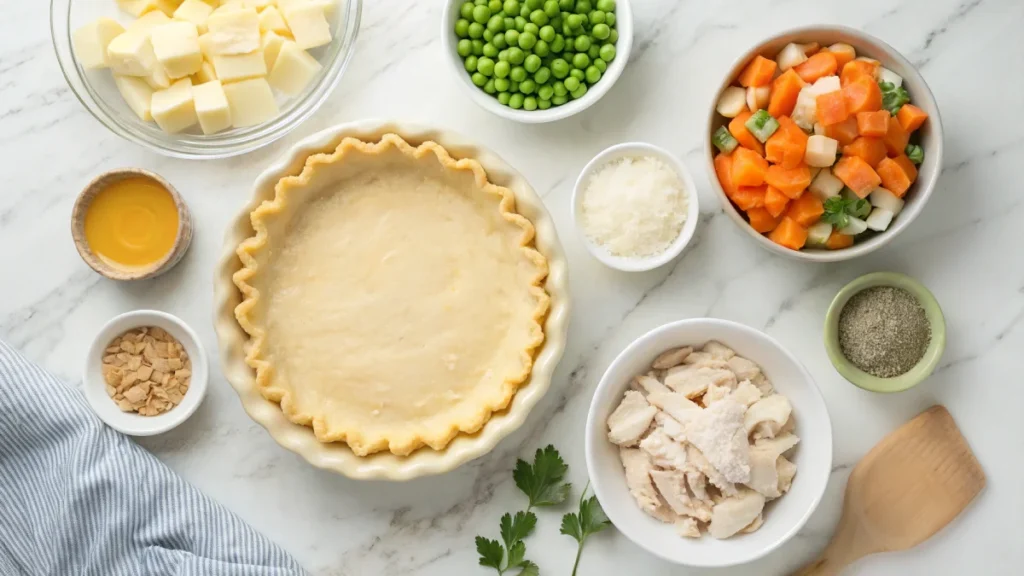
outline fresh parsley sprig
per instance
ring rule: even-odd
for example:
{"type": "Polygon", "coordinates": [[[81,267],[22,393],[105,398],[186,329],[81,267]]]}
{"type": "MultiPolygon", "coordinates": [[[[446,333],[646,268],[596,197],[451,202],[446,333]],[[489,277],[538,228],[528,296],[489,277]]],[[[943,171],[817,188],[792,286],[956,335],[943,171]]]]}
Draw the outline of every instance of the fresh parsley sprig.
{"type": "Polygon", "coordinates": [[[865,217],[870,210],[870,205],[867,200],[856,198],[845,198],[841,196],[835,196],[827,199],[824,203],[824,213],[821,218],[826,222],[832,224],[835,228],[840,229],[846,227],[849,223],[849,217],[853,216],[861,218],[865,217]]]}
{"type": "Polygon", "coordinates": [[[910,101],[909,93],[901,86],[897,86],[890,82],[879,82],[878,84],[882,94],[882,107],[888,111],[894,117],[902,106],[910,101]]]}
{"type": "Polygon", "coordinates": [[[533,466],[521,459],[518,460],[513,475],[516,486],[528,496],[529,502],[528,510],[537,507],[551,506],[560,504],[566,500],[571,490],[571,484],[561,482],[567,472],[568,467],[552,444],[544,448],[536,450],[533,466]]]}
{"type": "Polygon", "coordinates": [[[578,543],[578,549],[573,567],[572,576],[576,576],[577,571],[586,538],[590,535],[602,531],[611,524],[597,500],[596,495],[586,499],[588,484],[581,495],[579,503],[579,513],[569,513],[563,516],[560,532],[574,538],[578,543]]]}
{"type": "Polygon", "coordinates": [[[479,565],[495,568],[500,576],[507,571],[520,568],[519,576],[539,576],[539,570],[536,564],[531,561],[525,559],[526,546],[522,540],[531,533],[536,525],[537,519],[535,513],[527,512],[517,512],[514,517],[508,513],[502,516],[500,523],[500,530],[502,542],[477,536],[475,540],[477,550],[480,555],[479,565]]]}

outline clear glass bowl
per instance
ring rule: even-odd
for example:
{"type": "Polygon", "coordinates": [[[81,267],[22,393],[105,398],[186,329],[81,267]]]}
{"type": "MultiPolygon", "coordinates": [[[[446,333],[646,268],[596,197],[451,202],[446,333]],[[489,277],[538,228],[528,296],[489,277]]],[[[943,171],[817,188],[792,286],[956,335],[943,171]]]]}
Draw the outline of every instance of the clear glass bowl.
{"type": "Polygon", "coordinates": [[[339,0],[329,15],[334,39],[331,44],[309,51],[324,66],[319,76],[298,96],[277,99],[282,112],[275,119],[256,126],[232,129],[211,135],[204,135],[197,130],[178,134],[166,134],[153,122],[144,122],[129,108],[120,95],[109,70],[86,70],[78,63],[72,48],[71,34],[79,27],[104,15],[127,23],[131,17],[121,12],[114,0],[51,0],[50,22],[52,42],[63,74],[71,90],[91,114],[114,133],[164,155],[192,159],[210,159],[234,156],[260,148],[284,136],[316,111],[323,103],[340,80],[352,55],[361,17],[362,0],[339,0]]]}

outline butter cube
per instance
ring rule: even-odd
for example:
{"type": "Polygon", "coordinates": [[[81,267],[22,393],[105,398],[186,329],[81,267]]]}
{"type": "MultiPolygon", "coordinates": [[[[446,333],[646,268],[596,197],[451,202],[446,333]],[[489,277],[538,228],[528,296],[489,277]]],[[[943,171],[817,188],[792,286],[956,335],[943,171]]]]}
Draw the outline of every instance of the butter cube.
{"type": "Polygon", "coordinates": [[[261,47],[263,52],[267,70],[272,71],[282,47],[289,41],[273,32],[265,32],[262,36],[262,45],[261,47]]]}
{"type": "Polygon", "coordinates": [[[245,127],[260,124],[277,116],[279,111],[271,88],[265,78],[257,78],[235,83],[224,85],[224,90],[229,103],[233,127],[245,127]]]}
{"type": "Polygon", "coordinates": [[[223,55],[215,55],[212,61],[216,75],[221,81],[227,83],[252,78],[266,76],[267,72],[266,64],[262,51],[258,50],[247,54],[223,55]]]}
{"type": "Polygon", "coordinates": [[[199,71],[192,75],[193,85],[206,83],[217,79],[216,73],[212,64],[208,61],[204,60],[199,71]]]}
{"type": "Polygon", "coordinates": [[[168,76],[173,79],[183,78],[199,71],[203,61],[203,56],[200,48],[197,28],[192,22],[176,21],[154,28],[151,33],[151,40],[157,60],[162,64],[168,76]]]}
{"type": "Polygon", "coordinates": [[[298,47],[305,50],[328,44],[332,41],[330,29],[322,8],[314,4],[310,4],[293,2],[286,7],[283,12],[286,21],[298,47]]]}
{"type": "Polygon", "coordinates": [[[162,66],[156,65],[148,76],[144,77],[144,79],[149,86],[155,90],[167,89],[173,83],[162,66]]]}
{"type": "Polygon", "coordinates": [[[113,39],[126,31],[117,21],[109,18],[100,18],[74,31],[73,41],[75,56],[85,69],[99,69],[108,67],[107,58],[107,48],[113,39]]]}
{"type": "Polygon", "coordinates": [[[273,6],[269,6],[259,13],[259,24],[262,32],[273,32],[282,35],[290,35],[290,30],[279,10],[273,6]]]}
{"type": "Polygon", "coordinates": [[[192,87],[195,108],[201,128],[205,134],[212,134],[231,127],[232,123],[229,104],[222,85],[219,81],[216,80],[192,87]]]}
{"type": "Polygon", "coordinates": [[[268,80],[272,87],[286,94],[293,96],[299,95],[320,71],[322,67],[318,61],[296,45],[296,43],[288,41],[281,49],[268,80]]]}
{"type": "Polygon", "coordinates": [[[205,33],[207,29],[206,23],[213,10],[211,6],[202,0],[185,0],[173,14],[175,20],[187,21],[195,25],[199,33],[205,33]]]}
{"type": "Polygon", "coordinates": [[[152,29],[171,22],[171,19],[161,11],[153,11],[145,14],[141,17],[128,25],[127,30],[135,32],[143,32],[148,36],[152,29]]]}
{"type": "Polygon", "coordinates": [[[245,8],[243,0],[228,0],[223,2],[213,11],[216,13],[228,11],[232,11],[241,9],[245,8]]]}
{"type": "Polygon", "coordinates": [[[277,5],[282,11],[290,6],[302,4],[308,4],[318,6],[323,10],[325,14],[330,14],[335,6],[336,4],[336,0],[278,0],[277,5]]]}
{"type": "Polygon", "coordinates": [[[153,89],[143,80],[137,77],[117,75],[115,73],[114,78],[115,84],[126,103],[137,115],[143,121],[148,122],[153,120],[151,113],[151,101],[153,93],[153,89]]]}
{"type": "Polygon", "coordinates": [[[160,11],[170,18],[183,1],[181,0],[149,0],[148,4],[151,6],[150,10],[158,10],[160,11]]]}
{"type": "Polygon", "coordinates": [[[260,34],[258,14],[253,8],[220,12],[216,10],[207,20],[210,48],[217,55],[246,54],[257,50],[260,46],[260,34]]]}
{"type": "Polygon", "coordinates": [[[274,6],[277,0],[243,0],[243,5],[248,8],[254,8],[260,10],[269,6],[274,6]]]}
{"type": "Polygon", "coordinates": [[[211,40],[211,36],[208,32],[199,36],[199,42],[201,51],[205,60],[211,61],[216,54],[213,49],[214,47],[211,40]]]}
{"type": "Polygon", "coordinates": [[[150,75],[158,64],[148,32],[129,30],[114,38],[107,47],[107,62],[114,73],[119,75],[144,77],[150,75]]]}
{"type": "Polygon", "coordinates": [[[151,0],[116,0],[119,8],[123,11],[136,17],[142,16],[146,12],[153,9],[151,0]]]}
{"type": "Polygon", "coordinates": [[[151,103],[151,114],[158,125],[167,133],[178,133],[196,124],[198,120],[192,93],[192,84],[191,79],[185,78],[177,81],[168,88],[153,93],[151,103]]]}

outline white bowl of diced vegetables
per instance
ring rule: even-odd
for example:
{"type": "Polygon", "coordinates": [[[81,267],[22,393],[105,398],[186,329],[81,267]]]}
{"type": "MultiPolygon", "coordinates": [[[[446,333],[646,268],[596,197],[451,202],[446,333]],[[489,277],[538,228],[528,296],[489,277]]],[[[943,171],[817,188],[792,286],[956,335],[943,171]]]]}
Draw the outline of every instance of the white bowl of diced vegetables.
{"type": "Polygon", "coordinates": [[[709,178],[729,217],[762,246],[780,255],[816,262],[842,261],[869,253],[888,243],[918,216],[934,189],[941,170],[943,151],[942,127],[936,101],[923,78],[908,60],[885,42],[857,30],[840,26],[817,26],[789,30],[757,44],[739,58],[725,76],[710,106],[705,149],[709,178]]]}

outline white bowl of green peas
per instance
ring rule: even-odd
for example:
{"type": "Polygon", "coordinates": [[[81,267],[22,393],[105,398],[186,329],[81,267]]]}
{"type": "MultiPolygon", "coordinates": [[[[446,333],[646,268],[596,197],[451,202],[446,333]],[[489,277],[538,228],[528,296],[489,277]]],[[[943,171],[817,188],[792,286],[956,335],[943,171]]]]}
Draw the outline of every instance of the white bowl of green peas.
{"type": "Polygon", "coordinates": [[[633,37],[633,21],[629,0],[447,0],[442,20],[442,45],[453,72],[476,104],[498,116],[524,123],[543,123],[564,119],[588,108],[610,90],[627,64],[633,37]]]}

